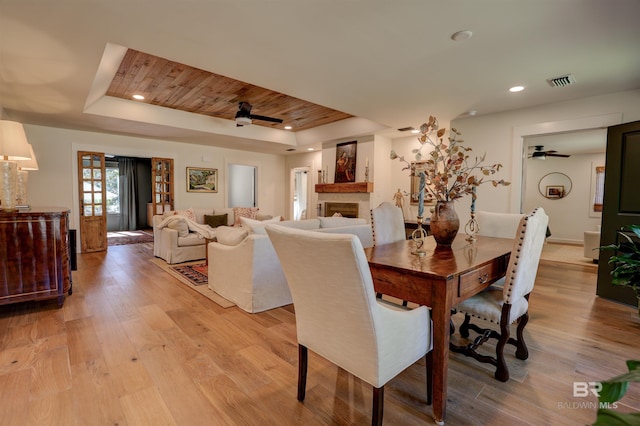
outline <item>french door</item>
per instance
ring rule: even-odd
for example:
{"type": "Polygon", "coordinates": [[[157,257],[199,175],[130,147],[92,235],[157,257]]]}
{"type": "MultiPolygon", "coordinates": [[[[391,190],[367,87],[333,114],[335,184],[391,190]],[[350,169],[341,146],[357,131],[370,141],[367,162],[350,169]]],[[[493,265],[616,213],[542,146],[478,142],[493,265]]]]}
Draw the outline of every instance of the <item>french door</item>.
{"type": "Polygon", "coordinates": [[[161,214],[166,211],[174,210],[174,164],[173,159],[163,158],[157,158],[155,157],[151,159],[152,165],[152,207],[154,215],[161,214]]]}
{"type": "Polygon", "coordinates": [[[105,153],[78,151],[78,182],[80,202],[80,231],[81,249],[82,253],[103,251],[107,250],[106,205],[105,162],[105,153]]]}

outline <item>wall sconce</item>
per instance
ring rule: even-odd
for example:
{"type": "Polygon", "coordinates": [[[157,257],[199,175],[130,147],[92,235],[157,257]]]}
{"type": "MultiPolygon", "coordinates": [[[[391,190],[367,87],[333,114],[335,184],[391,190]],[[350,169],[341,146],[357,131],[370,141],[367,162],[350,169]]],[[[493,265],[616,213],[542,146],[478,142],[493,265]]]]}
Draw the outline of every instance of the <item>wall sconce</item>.
{"type": "Polygon", "coordinates": [[[0,120],[0,209],[7,210],[15,210],[17,198],[17,161],[31,159],[31,155],[25,132],[22,124],[17,122],[5,120],[0,120]]]}

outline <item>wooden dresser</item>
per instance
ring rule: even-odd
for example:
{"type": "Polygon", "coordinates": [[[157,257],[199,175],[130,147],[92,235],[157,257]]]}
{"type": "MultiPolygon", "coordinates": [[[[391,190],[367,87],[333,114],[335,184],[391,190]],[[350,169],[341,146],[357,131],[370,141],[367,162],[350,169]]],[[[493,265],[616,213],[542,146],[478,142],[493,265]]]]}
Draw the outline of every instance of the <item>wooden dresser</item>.
{"type": "Polygon", "coordinates": [[[65,293],[72,294],[69,237],[69,209],[54,207],[33,207],[25,210],[9,211],[0,210],[0,305],[25,301],[57,298],[59,306],[63,305],[65,293]]]}

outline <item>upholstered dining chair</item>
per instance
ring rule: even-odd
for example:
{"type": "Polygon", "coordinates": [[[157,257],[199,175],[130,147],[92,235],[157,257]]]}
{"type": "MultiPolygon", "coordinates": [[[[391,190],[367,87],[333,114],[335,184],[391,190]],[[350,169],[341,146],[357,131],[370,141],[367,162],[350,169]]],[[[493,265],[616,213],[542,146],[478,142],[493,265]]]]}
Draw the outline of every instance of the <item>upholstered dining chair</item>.
{"type": "Polygon", "coordinates": [[[305,397],[309,349],[355,376],[373,386],[373,405],[372,424],[382,424],[385,383],[426,355],[427,403],[431,404],[431,324],[429,310],[425,307],[406,309],[376,299],[371,274],[363,247],[356,236],[348,234],[327,234],[284,227],[275,224],[265,227],[279,258],[292,295],[296,322],[299,359],[297,399],[302,402],[305,397]]]}
{"type": "Polygon", "coordinates": [[[478,210],[476,213],[476,219],[478,223],[478,235],[503,238],[513,238],[518,228],[520,221],[524,214],[516,213],[500,213],[478,210]]]}
{"type": "MultiPolygon", "coordinates": [[[[406,237],[404,218],[402,210],[390,202],[382,202],[380,205],[370,210],[371,222],[374,246],[386,244],[404,240],[406,237]]],[[[408,302],[402,300],[402,306],[407,306],[408,302]]],[[[380,299],[383,295],[377,292],[376,297],[380,299]]]]}
{"type": "Polygon", "coordinates": [[[390,202],[384,202],[370,210],[371,219],[371,223],[373,234],[374,245],[380,245],[400,241],[406,239],[405,226],[402,210],[390,202]]]}
{"type": "Polygon", "coordinates": [[[460,328],[461,337],[469,337],[469,328],[480,334],[473,342],[465,346],[451,345],[450,350],[472,357],[481,362],[493,364],[496,368],[495,378],[503,382],[509,380],[509,372],[504,356],[504,347],[508,343],[516,346],[516,357],[523,360],[529,357],[523,333],[528,320],[529,295],[533,290],[542,249],[546,235],[548,217],[542,208],[539,207],[520,219],[509,261],[505,277],[496,284],[460,303],[455,307],[455,311],[464,313],[465,318],[460,328]],[[475,350],[490,338],[498,339],[495,357],[481,355],[475,350]],[[481,328],[470,322],[472,317],[483,319],[498,324],[501,331],[481,328]],[[516,339],[510,338],[510,324],[518,321],[516,339]]]}

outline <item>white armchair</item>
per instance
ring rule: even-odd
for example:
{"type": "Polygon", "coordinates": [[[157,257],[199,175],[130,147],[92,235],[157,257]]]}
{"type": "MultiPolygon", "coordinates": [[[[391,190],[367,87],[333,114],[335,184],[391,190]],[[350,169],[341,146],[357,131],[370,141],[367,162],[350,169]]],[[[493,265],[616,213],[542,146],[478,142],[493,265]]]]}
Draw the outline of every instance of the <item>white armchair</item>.
{"type": "MultiPolygon", "coordinates": [[[[266,229],[282,265],[293,299],[296,321],[299,353],[298,400],[303,401],[305,397],[308,355],[309,349],[373,386],[373,409],[372,424],[382,424],[384,385],[390,380],[431,351],[430,315],[425,306],[410,310],[389,305],[376,299],[371,275],[362,244],[357,236],[344,234],[325,234],[311,231],[288,228],[270,224],[266,229]]],[[[427,403],[430,403],[431,379],[431,359],[427,355],[427,403]]]]}
{"type": "Polygon", "coordinates": [[[539,261],[547,231],[548,217],[542,208],[538,208],[520,220],[506,274],[502,280],[503,286],[495,285],[457,305],[454,310],[466,314],[460,329],[461,336],[468,337],[470,328],[481,335],[466,346],[451,345],[451,351],[472,357],[481,362],[489,363],[496,366],[495,378],[501,381],[508,381],[509,373],[503,354],[504,346],[508,343],[516,346],[516,357],[523,360],[528,358],[528,351],[524,339],[523,332],[528,320],[529,296],[534,287],[539,261]],[[490,338],[498,338],[495,357],[484,356],[477,353],[475,349],[490,338]],[[473,316],[499,324],[500,332],[489,329],[483,329],[469,322],[473,316]],[[517,321],[517,339],[510,338],[510,324],[517,321]]]}
{"type": "Polygon", "coordinates": [[[584,257],[592,259],[594,263],[598,263],[600,251],[598,248],[600,247],[600,238],[601,236],[600,229],[594,231],[584,231],[584,257]]]}

